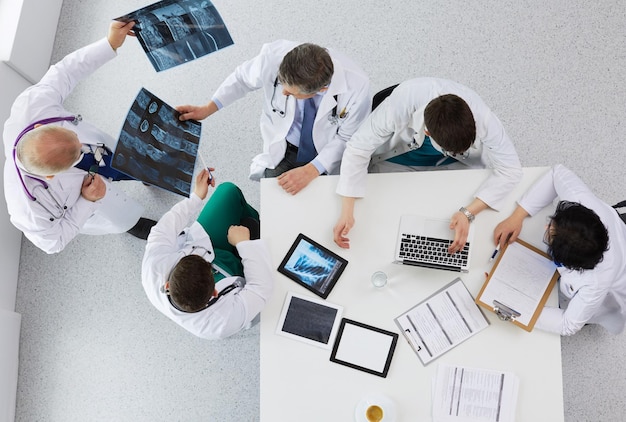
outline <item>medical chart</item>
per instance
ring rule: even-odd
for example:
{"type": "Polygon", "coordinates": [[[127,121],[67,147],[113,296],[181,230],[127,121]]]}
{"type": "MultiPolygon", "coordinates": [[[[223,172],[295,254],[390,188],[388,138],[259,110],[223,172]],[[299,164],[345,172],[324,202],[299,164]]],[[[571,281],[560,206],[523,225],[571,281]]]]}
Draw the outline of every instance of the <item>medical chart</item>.
{"type": "Polygon", "coordinates": [[[487,327],[490,324],[459,277],[452,282],[419,304],[410,309],[395,319],[395,321],[402,333],[424,365],[429,363],[449,350],[487,327]]]}
{"type": "Polygon", "coordinates": [[[518,241],[507,246],[500,256],[483,288],[477,298],[477,302],[493,309],[494,300],[520,314],[514,320],[523,326],[532,329],[533,319],[544,303],[551,286],[556,280],[556,264],[544,253],[524,242],[518,241]]]}
{"type": "Polygon", "coordinates": [[[498,371],[440,364],[433,381],[433,422],[514,422],[519,386],[519,378],[511,372],[498,371]]]}

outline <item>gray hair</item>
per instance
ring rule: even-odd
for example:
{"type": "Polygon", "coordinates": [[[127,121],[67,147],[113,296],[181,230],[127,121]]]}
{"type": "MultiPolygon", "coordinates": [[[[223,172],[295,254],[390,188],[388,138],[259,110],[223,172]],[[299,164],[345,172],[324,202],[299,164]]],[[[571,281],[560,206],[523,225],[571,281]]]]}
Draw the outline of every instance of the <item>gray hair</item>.
{"type": "Polygon", "coordinates": [[[329,85],[333,76],[334,68],[332,60],[327,50],[317,45],[309,43],[305,43],[298,46],[287,53],[281,62],[278,73],[278,78],[281,83],[293,86],[299,88],[302,94],[308,95],[317,93],[323,88],[329,85]]]}
{"type": "Polygon", "coordinates": [[[73,164],[77,157],[77,153],[74,140],[68,136],[67,132],[63,131],[60,127],[51,125],[43,125],[28,132],[21,138],[16,147],[16,154],[25,170],[31,173],[43,176],[55,175],[68,169],[73,164]]]}

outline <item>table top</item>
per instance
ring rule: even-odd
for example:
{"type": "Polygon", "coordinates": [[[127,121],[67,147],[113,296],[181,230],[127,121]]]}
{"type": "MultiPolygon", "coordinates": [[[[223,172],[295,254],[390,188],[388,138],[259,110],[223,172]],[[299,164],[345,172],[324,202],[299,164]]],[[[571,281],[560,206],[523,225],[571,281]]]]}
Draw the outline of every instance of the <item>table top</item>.
{"type": "MultiPolygon", "coordinates": [[[[477,295],[492,264],[489,259],[494,249],[493,232],[496,225],[513,211],[519,198],[548,168],[525,168],[522,182],[510,193],[502,211],[486,210],[476,216],[474,242],[469,273],[460,273],[393,264],[394,250],[400,216],[404,214],[421,214],[447,220],[460,206],[468,204],[477,188],[490,174],[490,170],[449,170],[445,171],[375,174],[368,175],[367,196],[356,201],[354,226],[349,235],[351,242],[351,249],[340,249],[333,241],[332,229],[339,215],[342,200],[335,192],[337,176],[319,177],[295,197],[285,193],[274,179],[262,179],[261,184],[261,231],[270,248],[273,265],[277,268],[299,233],[304,234],[348,260],[346,269],[326,301],[343,307],[343,317],[397,333],[395,318],[459,276],[473,295],[477,295]],[[375,289],[370,281],[371,274],[379,269],[390,277],[387,286],[375,289]]],[[[362,398],[372,394],[384,394],[394,401],[398,421],[426,421],[432,418],[432,382],[438,363],[514,372],[521,379],[515,420],[522,422],[542,420],[563,421],[563,402],[560,336],[535,330],[529,333],[486,312],[490,326],[446,353],[425,367],[405,339],[400,335],[387,377],[383,378],[329,361],[331,351],[275,334],[287,291],[318,299],[315,295],[276,271],[274,293],[261,315],[260,374],[261,422],[284,420],[313,421],[325,420],[353,421],[355,408],[362,398]]],[[[546,218],[554,209],[547,209],[525,222],[520,238],[544,250],[542,241],[546,218]]],[[[553,291],[547,304],[555,306],[557,291],[553,291]]]]}

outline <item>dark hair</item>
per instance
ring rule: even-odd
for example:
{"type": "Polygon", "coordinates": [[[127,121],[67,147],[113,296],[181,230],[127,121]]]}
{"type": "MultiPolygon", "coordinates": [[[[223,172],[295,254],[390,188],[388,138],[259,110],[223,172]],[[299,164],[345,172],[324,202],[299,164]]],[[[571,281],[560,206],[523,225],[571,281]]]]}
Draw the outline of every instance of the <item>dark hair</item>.
{"type": "Polygon", "coordinates": [[[278,78],[281,83],[293,86],[299,88],[302,94],[314,94],[330,84],[333,75],[334,69],[332,60],[327,50],[317,45],[309,43],[305,43],[294,48],[285,55],[279,67],[278,78]]]}
{"type": "Polygon", "coordinates": [[[210,263],[200,256],[196,255],[189,255],[182,258],[175,266],[169,276],[169,293],[172,299],[179,308],[188,312],[195,312],[204,308],[211,298],[215,288],[215,283],[210,263]]]}
{"type": "Polygon", "coordinates": [[[552,218],[553,233],[551,233],[548,251],[555,261],[560,263],[568,269],[581,271],[595,268],[598,263],[602,261],[604,252],[608,249],[608,231],[594,211],[576,202],[560,201],[552,218]]]}
{"type": "Polygon", "coordinates": [[[445,150],[451,153],[458,154],[462,153],[468,150],[473,143],[476,137],[476,124],[471,110],[466,102],[461,98],[452,94],[445,94],[430,101],[424,112],[424,122],[433,140],[445,150]]]}

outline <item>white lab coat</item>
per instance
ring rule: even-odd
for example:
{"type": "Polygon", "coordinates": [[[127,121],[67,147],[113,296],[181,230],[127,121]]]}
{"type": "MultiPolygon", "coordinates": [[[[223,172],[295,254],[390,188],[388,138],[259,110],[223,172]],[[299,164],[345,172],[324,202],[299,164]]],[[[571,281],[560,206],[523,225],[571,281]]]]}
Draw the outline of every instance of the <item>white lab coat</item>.
{"type": "MultiPolygon", "coordinates": [[[[416,78],[402,83],[370,115],[348,142],[341,165],[341,171],[337,189],[337,194],[348,197],[364,197],[366,192],[366,176],[369,165],[407,152],[413,148],[419,148],[424,140],[424,110],[431,100],[445,94],[454,94],[462,98],[470,107],[476,123],[476,140],[470,148],[468,157],[458,162],[470,168],[493,168],[493,173],[479,188],[475,195],[493,209],[499,209],[505,197],[521,179],[522,173],[520,161],[513,145],[499,120],[475,92],[457,82],[436,78],[416,78]]],[[[441,153],[441,147],[433,141],[433,147],[441,153]]]]}
{"type": "MultiPolygon", "coordinates": [[[[209,236],[197,221],[193,221],[190,227],[186,227],[199,213],[203,205],[202,201],[194,192],[190,198],[184,199],[167,212],[152,229],[148,238],[142,265],[142,283],[149,300],[160,312],[186,330],[199,337],[207,339],[220,339],[230,336],[247,327],[259,312],[263,309],[273,290],[273,272],[268,248],[262,239],[241,242],[236,246],[242,261],[245,279],[245,287],[237,288],[220,298],[215,304],[204,310],[194,313],[181,312],[173,307],[165,294],[160,289],[165,283],[172,269],[180,259],[187,255],[194,253],[204,257],[207,261],[212,262],[214,258],[214,250],[209,236]]],[[[220,291],[242,277],[227,277],[216,283],[216,289],[220,291]]]]}
{"type": "MultiPolygon", "coordinates": [[[[106,38],[78,50],[51,67],[38,84],[30,87],[18,96],[12,107],[10,117],[5,123],[3,135],[5,155],[4,190],[11,221],[32,243],[47,253],[60,252],[78,233],[97,234],[122,233],[133,227],[143,213],[143,207],[120,191],[106,179],[107,190],[104,199],[94,202],[85,199],[79,194],[86,171],[72,168],[48,180],[49,190],[59,203],[68,207],[64,216],[50,221],[51,215],[39,204],[29,199],[20,183],[12,158],[13,145],[19,133],[30,124],[45,118],[72,116],[70,112],[63,108],[63,103],[77,83],[116,56],[106,38]]],[[[85,121],[75,125],[69,122],[52,123],[77,132],[80,142],[90,144],[104,143],[114,152],[117,141],[85,121]]],[[[30,173],[21,171],[28,189],[50,210],[57,210],[58,206],[51,195],[41,189],[39,183],[27,177],[30,173]]]]}
{"type": "MultiPolygon", "coordinates": [[[[249,92],[262,88],[264,93],[263,109],[260,120],[261,133],[263,141],[263,152],[254,158],[250,167],[250,179],[257,180],[262,177],[266,168],[274,169],[285,156],[286,146],[286,136],[294,120],[297,100],[292,96],[284,97],[280,83],[275,87],[279,66],[286,54],[301,43],[283,40],[279,40],[271,43],[264,44],[259,55],[237,67],[226,79],[213,96],[224,108],[249,92]],[[273,109],[285,110],[285,116],[281,115],[273,109]]],[[[347,142],[371,109],[371,99],[369,79],[358,65],[339,52],[329,49],[334,68],[332,80],[320,103],[313,128],[313,140],[318,154],[317,159],[329,174],[338,172],[340,161],[347,142]],[[334,106],[336,109],[337,119],[332,119],[334,106]],[[338,117],[345,109],[345,118],[338,117]]]]}
{"type": "Polygon", "coordinates": [[[577,202],[594,211],[608,230],[609,248],[604,254],[603,259],[593,270],[573,271],[559,266],[560,279],[559,283],[560,291],[569,301],[566,309],[545,307],[537,321],[536,328],[564,335],[572,335],[582,328],[587,322],[601,325],[614,335],[623,331],[626,318],[626,225],[612,207],[598,199],[576,175],[564,166],[558,164],[534,184],[519,202],[520,206],[532,216],[545,207],[552,204],[555,199],[577,202]]]}

